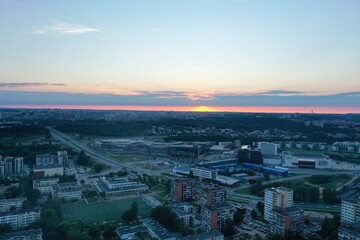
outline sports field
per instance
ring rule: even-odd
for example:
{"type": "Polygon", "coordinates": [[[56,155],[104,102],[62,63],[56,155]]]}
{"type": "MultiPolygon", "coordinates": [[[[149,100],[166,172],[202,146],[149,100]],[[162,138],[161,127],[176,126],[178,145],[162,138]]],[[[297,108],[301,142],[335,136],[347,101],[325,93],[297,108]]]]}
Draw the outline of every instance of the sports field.
{"type": "Polygon", "coordinates": [[[130,208],[131,204],[135,201],[137,202],[139,211],[139,216],[143,218],[150,216],[151,207],[146,204],[141,198],[128,198],[130,199],[125,199],[106,202],[98,203],[92,203],[84,205],[78,205],[63,207],[62,211],[64,219],[69,221],[74,220],[80,220],[85,223],[90,223],[116,220],[117,221],[122,221],[122,213],[130,208]]]}

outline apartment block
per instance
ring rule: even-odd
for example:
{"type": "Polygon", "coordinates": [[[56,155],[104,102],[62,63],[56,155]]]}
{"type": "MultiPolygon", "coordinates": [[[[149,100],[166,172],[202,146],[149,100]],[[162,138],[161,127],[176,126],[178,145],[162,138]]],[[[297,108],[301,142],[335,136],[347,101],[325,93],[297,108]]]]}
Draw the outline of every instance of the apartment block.
{"type": "Polygon", "coordinates": [[[200,191],[200,204],[201,206],[210,205],[217,203],[224,203],[226,200],[226,191],[225,189],[218,186],[203,186],[200,191]]]}
{"type": "Polygon", "coordinates": [[[0,202],[0,213],[2,213],[12,211],[17,211],[22,209],[22,205],[26,198],[14,198],[10,199],[1,199],[0,202]]]}
{"type": "Polygon", "coordinates": [[[41,179],[34,179],[33,182],[33,189],[35,189],[39,190],[42,195],[53,195],[54,193],[54,191],[53,186],[57,184],[59,182],[59,178],[45,178],[41,179]]]}
{"type": "Polygon", "coordinates": [[[0,155],[0,176],[16,175],[20,175],[24,174],[24,168],[23,157],[8,157],[2,158],[0,155]]]}
{"type": "Polygon", "coordinates": [[[26,227],[35,222],[40,218],[40,208],[36,208],[34,209],[29,209],[17,211],[13,211],[2,213],[0,213],[0,224],[10,224],[13,230],[19,229],[25,227],[26,227]]]}
{"type": "Polygon", "coordinates": [[[18,231],[8,233],[4,233],[0,236],[0,240],[42,240],[42,229],[40,228],[38,229],[34,229],[18,231]]]}
{"type": "Polygon", "coordinates": [[[303,231],[304,211],[305,210],[295,207],[284,207],[286,208],[279,207],[275,207],[272,211],[272,215],[269,222],[270,230],[270,234],[284,234],[288,231],[292,231],[290,232],[301,235],[303,231]]]}
{"type": "Polygon", "coordinates": [[[293,207],[293,190],[287,188],[279,187],[277,188],[271,188],[265,189],[264,208],[264,218],[265,220],[270,221],[270,220],[274,207],[283,208],[293,207]]]}
{"type": "Polygon", "coordinates": [[[219,230],[221,231],[224,227],[225,225],[227,220],[233,220],[234,212],[234,207],[228,203],[224,202],[225,203],[220,203],[209,205],[203,206],[202,211],[202,226],[204,230],[208,231],[215,230],[219,230]]]}
{"type": "Polygon", "coordinates": [[[192,204],[188,203],[177,203],[175,204],[171,204],[170,207],[172,211],[177,217],[178,218],[183,221],[185,225],[189,227],[193,226],[195,219],[195,212],[194,207],[192,204]]]}
{"type": "Polygon", "coordinates": [[[338,239],[341,240],[360,240],[360,199],[356,198],[352,198],[354,199],[346,199],[342,200],[341,207],[341,227],[339,228],[338,235],[338,239]]]}
{"type": "Polygon", "coordinates": [[[194,195],[194,189],[195,183],[192,179],[186,178],[178,178],[172,180],[171,184],[170,199],[174,202],[183,202],[190,201],[193,199],[194,195]]]}

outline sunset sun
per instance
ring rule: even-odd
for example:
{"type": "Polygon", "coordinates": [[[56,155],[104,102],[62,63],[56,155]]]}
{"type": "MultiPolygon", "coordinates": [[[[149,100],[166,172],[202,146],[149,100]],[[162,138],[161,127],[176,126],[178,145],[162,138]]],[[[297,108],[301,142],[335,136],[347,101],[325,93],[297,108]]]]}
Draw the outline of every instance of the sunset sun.
{"type": "Polygon", "coordinates": [[[192,111],[197,112],[214,112],[218,111],[214,108],[206,106],[197,106],[199,107],[195,107],[192,111]]]}

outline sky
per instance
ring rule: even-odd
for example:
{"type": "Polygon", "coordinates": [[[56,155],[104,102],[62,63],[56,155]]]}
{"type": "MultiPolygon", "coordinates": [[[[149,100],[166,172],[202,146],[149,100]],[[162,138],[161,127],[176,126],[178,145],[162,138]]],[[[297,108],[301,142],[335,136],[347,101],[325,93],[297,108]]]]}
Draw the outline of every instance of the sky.
{"type": "Polygon", "coordinates": [[[276,112],[280,109],[309,111],[316,108],[319,112],[360,113],[360,1],[356,0],[111,0],[104,1],[92,0],[0,0],[0,107],[23,106],[53,106],[70,108],[74,106],[118,106],[150,109],[193,109],[199,106],[209,106],[208,110],[265,109],[276,112]]]}

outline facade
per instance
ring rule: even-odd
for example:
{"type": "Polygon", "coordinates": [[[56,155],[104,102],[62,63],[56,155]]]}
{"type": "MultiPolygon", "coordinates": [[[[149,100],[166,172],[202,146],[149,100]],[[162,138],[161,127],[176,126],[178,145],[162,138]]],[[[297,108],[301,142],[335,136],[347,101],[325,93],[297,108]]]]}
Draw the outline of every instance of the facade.
{"type": "Polygon", "coordinates": [[[0,155],[0,176],[16,175],[20,175],[24,174],[24,170],[23,157],[6,157],[3,159],[0,155]]]}
{"type": "Polygon", "coordinates": [[[264,208],[264,218],[265,220],[270,221],[270,220],[272,216],[272,212],[275,207],[281,208],[285,208],[292,207],[293,205],[293,190],[286,188],[280,187],[278,188],[269,188],[265,189],[264,208]]]}
{"type": "Polygon", "coordinates": [[[176,240],[176,237],[169,232],[164,226],[154,219],[145,219],[147,220],[143,221],[143,225],[147,228],[150,235],[154,238],[158,240],[176,240]]]}
{"type": "Polygon", "coordinates": [[[208,179],[215,180],[217,177],[217,171],[213,169],[198,167],[194,168],[192,168],[193,176],[198,177],[200,179],[208,179]]]}
{"type": "Polygon", "coordinates": [[[64,175],[64,168],[62,165],[56,164],[49,164],[45,165],[34,165],[33,168],[33,175],[36,177],[50,177],[60,175],[60,176],[64,175]]]}
{"type": "Polygon", "coordinates": [[[270,230],[270,234],[284,234],[288,231],[290,231],[296,234],[301,235],[303,231],[304,211],[305,210],[295,207],[289,207],[283,208],[279,207],[275,207],[272,211],[272,215],[269,221],[270,230]]]}
{"type": "Polygon", "coordinates": [[[57,154],[58,164],[65,165],[67,165],[68,159],[67,151],[63,150],[64,151],[58,151],[57,154]]]}
{"type": "Polygon", "coordinates": [[[49,154],[40,154],[42,155],[37,155],[36,158],[36,165],[48,165],[57,164],[57,160],[56,162],[57,156],[49,154]]]}
{"type": "Polygon", "coordinates": [[[171,201],[176,202],[183,202],[190,201],[193,199],[194,195],[194,189],[195,183],[192,179],[188,178],[176,178],[178,179],[173,179],[171,183],[170,197],[171,201]]]}
{"type": "Polygon", "coordinates": [[[181,237],[180,236],[179,240],[224,240],[224,235],[220,232],[216,230],[212,230],[214,231],[211,231],[195,234],[187,236],[181,237]]]}
{"type": "Polygon", "coordinates": [[[327,156],[322,154],[311,154],[301,153],[287,152],[283,152],[282,155],[282,166],[287,167],[309,168],[322,169],[330,169],[332,164],[332,160],[327,156]]]}
{"type": "Polygon", "coordinates": [[[0,240],[42,240],[42,229],[40,228],[38,229],[34,229],[18,231],[8,233],[4,233],[0,236],[0,240]]]}
{"type": "Polygon", "coordinates": [[[261,152],[263,156],[277,156],[278,154],[278,145],[273,143],[265,142],[259,142],[258,144],[258,148],[261,152]]]}
{"type": "Polygon", "coordinates": [[[59,198],[57,199],[62,199],[66,201],[77,200],[83,199],[82,198],[82,187],[80,186],[78,182],[68,182],[66,183],[59,183],[53,186],[54,188],[55,197],[59,198]]]}
{"type": "Polygon", "coordinates": [[[108,196],[110,196],[130,194],[145,192],[149,190],[148,186],[144,184],[138,182],[137,179],[130,176],[126,176],[128,177],[110,178],[104,177],[100,177],[100,180],[95,183],[96,189],[97,187],[98,192],[103,192],[108,196]]]}
{"type": "Polygon", "coordinates": [[[200,205],[201,207],[218,203],[222,203],[226,202],[226,190],[223,188],[216,186],[205,186],[201,188],[200,193],[200,205]]]}
{"type": "Polygon", "coordinates": [[[341,220],[342,224],[346,225],[350,225],[358,223],[360,223],[360,199],[349,199],[345,200],[342,200],[341,207],[341,220]]]}
{"type": "Polygon", "coordinates": [[[170,205],[170,207],[173,212],[177,217],[178,218],[184,222],[185,226],[189,227],[193,226],[195,219],[195,214],[194,207],[192,204],[188,203],[181,203],[177,204],[174,204],[170,205]]]}
{"type": "Polygon", "coordinates": [[[341,227],[339,228],[338,235],[338,239],[341,240],[360,240],[360,200],[359,198],[356,198],[352,199],[347,199],[342,200],[341,207],[341,227]]]}
{"type": "Polygon", "coordinates": [[[33,182],[33,189],[35,189],[39,190],[41,194],[46,195],[48,194],[53,196],[54,192],[53,186],[57,184],[59,182],[59,178],[45,178],[43,179],[34,179],[33,182]]]}
{"type": "Polygon", "coordinates": [[[341,240],[360,240],[360,228],[359,224],[356,225],[351,227],[347,226],[341,226],[338,230],[338,239],[341,240]]]}
{"type": "Polygon", "coordinates": [[[17,211],[22,209],[22,205],[26,198],[14,198],[10,199],[1,199],[0,202],[0,213],[2,213],[12,211],[17,211]]]}
{"type": "Polygon", "coordinates": [[[19,229],[25,227],[26,227],[35,222],[40,218],[40,208],[36,208],[34,209],[29,209],[17,211],[13,211],[4,213],[0,213],[0,224],[10,224],[13,230],[19,229]]]}
{"type": "Polygon", "coordinates": [[[204,230],[208,231],[215,230],[219,230],[221,231],[224,227],[226,223],[227,220],[233,220],[234,212],[234,207],[228,203],[224,202],[225,203],[220,203],[209,205],[204,206],[202,209],[202,226],[204,230]]]}

